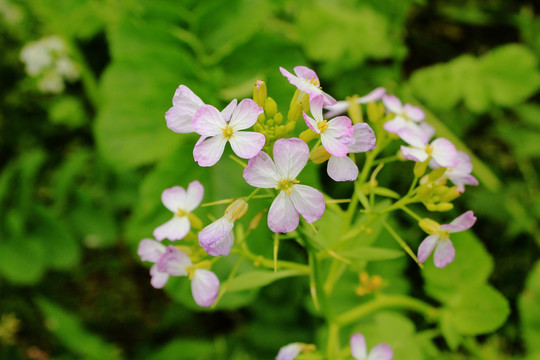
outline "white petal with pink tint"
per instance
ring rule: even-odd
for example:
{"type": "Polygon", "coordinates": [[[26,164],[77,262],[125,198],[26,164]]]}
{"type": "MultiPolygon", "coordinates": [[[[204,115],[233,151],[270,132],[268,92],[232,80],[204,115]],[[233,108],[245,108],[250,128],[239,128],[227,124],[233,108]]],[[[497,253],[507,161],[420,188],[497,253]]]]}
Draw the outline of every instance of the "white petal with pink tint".
{"type": "Polygon", "coordinates": [[[367,351],[366,342],[364,336],[360,333],[356,333],[351,336],[350,340],[351,354],[356,360],[365,360],[367,356],[367,351]]]}
{"type": "Polygon", "coordinates": [[[297,138],[292,138],[288,139],[280,139],[275,142],[273,149],[274,161],[279,174],[281,175],[281,179],[285,178],[290,180],[294,180],[305,166],[309,158],[309,147],[305,142],[297,138]]]}
{"type": "Polygon", "coordinates": [[[401,101],[397,97],[393,95],[387,94],[382,97],[383,102],[386,108],[391,112],[397,114],[401,113],[402,109],[403,109],[401,101]]]}
{"type": "Polygon", "coordinates": [[[237,106],[237,99],[233,99],[221,112],[221,114],[223,118],[226,122],[229,122],[233,113],[237,106]]]}
{"type": "Polygon", "coordinates": [[[452,167],[458,164],[457,151],[455,147],[449,140],[443,138],[439,138],[435,140],[430,144],[433,147],[432,156],[437,162],[439,164],[444,167],[452,167]]]}
{"type": "Polygon", "coordinates": [[[175,213],[184,208],[186,200],[186,192],[181,186],[175,186],[164,190],[161,195],[161,199],[164,206],[172,212],[175,213]]]}
{"type": "Polygon", "coordinates": [[[162,272],[161,273],[158,269],[157,263],[151,267],[150,271],[151,279],[151,284],[154,288],[159,289],[163,288],[167,282],[169,277],[169,274],[162,272]]]}
{"type": "Polygon", "coordinates": [[[183,252],[174,246],[171,245],[167,246],[165,254],[160,258],[157,264],[159,272],[164,272],[170,275],[177,276],[187,276],[188,274],[187,267],[192,265],[191,259],[183,252]]]}
{"type": "Polygon", "coordinates": [[[285,191],[281,191],[274,200],[269,210],[268,217],[268,225],[271,231],[278,233],[286,233],[294,230],[298,227],[299,221],[299,215],[289,196],[287,195],[285,191]]]}
{"type": "Polygon", "coordinates": [[[450,233],[459,232],[464,231],[472,227],[475,223],[477,219],[474,215],[473,211],[468,211],[455,219],[449,224],[445,224],[440,226],[441,230],[446,230],[450,233]]]}
{"type": "Polygon", "coordinates": [[[427,160],[429,156],[425,150],[410,147],[402,146],[401,147],[401,151],[403,155],[406,159],[418,162],[423,162],[427,160]]]}
{"type": "Polygon", "coordinates": [[[387,344],[381,343],[372,348],[367,359],[368,360],[391,360],[393,357],[393,350],[387,344]]]}
{"type": "Polygon", "coordinates": [[[189,184],[187,189],[185,198],[185,202],[182,208],[182,210],[189,212],[193,211],[193,210],[199,206],[203,198],[204,194],[204,189],[199,181],[194,181],[189,184]]]}
{"type": "Polygon", "coordinates": [[[216,164],[222,156],[227,140],[223,135],[224,134],[221,134],[208,138],[196,144],[193,151],[194,160],[200,165],[198,166],[207,167],[212,166],[216,164]]]}
{"type": "Polygon", "coordinates": [[[314,188],[306,185],[297,184],[292,186],[291,192],[289,196],[295,208],[305,219],[309,223],[316,221],[324,214],[325,208],[325,203],[323,194],[314,188]]]}
{"type": "Polygon", "coordinates": [[[374,132],[368,124],[364,123],[359,123],[354,125],[353,124],[353,129],[352,142],[347,145],[349,152],[354,153],[358,153],[365,152],[371,150],[376,147],[376,137],[374,132]]]}
{"type": "Polygon", "coordinates": [[[154,230],[153,234],[156,239],[160,241],[167,239],[173,241],[182,239],[186,236],[190,229],[190,224],[188,218],[185,216],[173,216],[173,218],[167,222],[158,227],[154,230]]]}
{"type": "Polygon", "coordinates": [[[208,307],[212,305],[216,299],[218,294],[219,290],[220,283],[218,277],[211,271],[203,269],[196,269],[193,276],[191,284],[191,288],[193,297],[196,303],[200,306],[204,307],[208,307]]]}
{"type": "Polygon", "coordinates": [[[264,110],[254,101],[250,99],[243,99],[238,105],[234,111],[232,115],[230,120],[229,125],[232,129],[236,131],[246,129],[252,126],[256,123],[258,117],[264,110]]]}
{"type": "Polygon", "coordinates": [[[262,188],[274,188],[279,185],[280,175],[276,167],[269,155],[264,152],[260,152],[259,154],[249,160],[247,168],[243,170],[243,176],[247,183],[252,186],[262,188]]]}
{"type": "Polygon", "coordinates": [[[226,122],[221,113],[214,107],[210,105],[202,105],[197,111],[194,116],[191,125],[194,131],[200,135],[205,136],[214,136],[220,134],[222,134],[222,130],[226,127],[226,122]]]}
{"type": "Polygon", "coordinates": [[[405,104],[403,108],[403,113],[410,119],[416,122],[419,122],[425,119],[425,114],[421,108],[419,107],[408,104],[405,104]]]}
{"type": "Polygon", "coordinates": [[[196,95],[187,87],[181,84],[176,90],[173,99],[173,106],[166,112],[165,117],[169,129],[179,133],[188,133],[193,132],[191,125],[192,119],[198,108],[204,104],[200,98],[196,95]]]}
{"type": "Polygon", "coordinates": [[[244,131],[239,132],[234,132],[232,136],[229,140],[231,146],[235,154],[241,158],[249,159],[257,155],[261,151],[264,146],[266,139],[264,135],[260,133],[256,132],[244,131]]]}
{"type": "Polygon", "coordinates": [[[139,244],[137,252],[142,261],[157,262],[161,256],[165,253],[166,247],[159,242],[151,239],[142,239],[139,244]]]}
{"type": "Polygon", "coordinates": [[[304,112],[303,115],[304,120],[305,120],[307,126],[313,131],[318,134],[320,133],[320,130],[318,128],[318,122],[314,119],[312,118],[304,112]]]}
{"type": "Polygon", "coordinates": [[[418,249],[418,253],[417,255],[419,264],[425,262],[430,255],[432,253],[440,238],[438,235],[430,235],[425,238],[420,245],[418,249]]]}
{"type": "Polygon", "coordinates": [[[199,232],[198,237],[199,244],[209,255],[216,256],[226,256],[229,254],[233,244],[234,237],[232,231],[234,224],[226,218],[222,217],[204,228],[203,230],[199,232]]]}
{"type": "Polygon", "coordinates": [[[327,168],[327,172],[330,177],[335,181],[354,181],[358,176],[358,168],[354,161],[347,156],[341,157],[331,156],[328,161],[327,168]]]}
{"type": "Polygon", "coordinates": [[[424,139],[419,132],[417,132],[409,128],[402,128],[404,129],[400,130],[398,134],[402,140],[403,140],[413,147],[421,149],[425,149],[425,145],[427,145],[427,140],[424,139]]]}
{"type": "Polygon", "coordinates": [[[436,267],[441,268],[445,267],[452,262],[455,256],[455,250],[453,244],[448,238],[447,240],[443,240],[439,241],[435,249],[434,258],[434,263],[436,267]]]}
{"type": "Polygon", "coordinates": [[[294,360],[300,353],[302,349],[302,345],[301,345],[297,343],[293,343],[285,346],[280,349],[278,354],[275,360],[294,360]]]}

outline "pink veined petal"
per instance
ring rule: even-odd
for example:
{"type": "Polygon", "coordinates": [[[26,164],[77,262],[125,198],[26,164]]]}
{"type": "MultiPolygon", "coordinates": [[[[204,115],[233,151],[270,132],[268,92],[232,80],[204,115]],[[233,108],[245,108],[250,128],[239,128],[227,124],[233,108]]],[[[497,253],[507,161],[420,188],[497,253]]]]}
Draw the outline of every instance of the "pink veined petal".
{"type": "Polygon", "coordinates": [[[451,233],[464,231],[472,227],[475,223],[477,219],[474,215],[473,211],[468,211],[455,219],[449,224],[445,224],[440,226],[441,230],[445,230],[451,233]]]}
{"type": "Polygon", "coordinates": [[[283,76],[285,76],[291,84],[295,86],[301,91],[310,94],[319,94],[322,92],[319,87],[315,85],[310,82],[311,78],[301,78],[293,75],[284,68],[280,67],[280,70],[283,76]]]}
{"type": "Polygon", "coordinates": [[[331,118],[337,115],[343,114],[344,113],[348,110],[349,106],[349,102],[345,100],[346,101],[338,101],[336,104],[328,106],[324,106],[327,111],[325,115],[326,118],[331,118]]]}
{"type": "Polygon", "coordinates": [[[196,144],[193,151],[194,160],[200,165],[198,166],[207,167],[212,166],[216,164],[222,156],[227,140],[222,133],[221,134],[208,138],[196,144]]]}
{"type": "Polygon", "coordinates": [[[332,155],[339,157],[343,157],[347,155],[349,150],[348,151],[347,143],[349,143],[344,140],[347,138],[339,138],[333,137],[330,133],[329,135],[326,130],[325,132],[321,133],[321,142],[326,151],[332,155]]]}
{"type": "Polygon", "coordinates": [[[437,162],[439,164],[444,167],[452,167],[458,164],[457,151],[455,147],[449,140],[442,138],[438,138],[432,142],[431,145],[433,147],[432,156],[437,162]]]}
{"type": "Polygon", "coordinates": [[[166,123],[168,128],[173,131],[179,133],[190,133],[194,132],[191,126],[192,119],[195,112],[191,113],[187,113],[182,111],[178,108],[173,106],[165,113],[165,117],[166,123]]]}
{"type": "Polygon", "coordinates": [[[377,101],[381,100],[386,93],[386,89],[382,87],[378,87],[366,95],[362,97],[357,98],[356,101],[357,103],[364,104],[371,102],[377,101]]]}
{"type": "Polygon", "coordinates": [[[233,99],[221,112],[221,114],[223,118],[226,122],[229,122],[233,113],[235,110],[237,106],[237,99],[233,99]]]}
{"type": "Polygon", "coordinates": [[[401,130],[407,127],[407,122],[404,118],[400,116],[397,116],[383,124],[383,128],[388,132],[397,134],[401,130]]]}
{"type": "Polygon", "coordinates": [[[137,252],[142,261],[157,262],[164,253],[165,253],[166,247],[159,242],[151,239],[142,239],[139,244],[137,252]]]}
{"type": "Polygon", "coordinates": [[[333,105],[337,103],[337,100],[327,93],[323,91],[321,91],[322,94],[324,98],[324,104],[325,106],[329,106],[333,105]]]}
{"type": "Polygon", "coordinates": [[[473,168],[470,156],[467,153],[460,151],[457,152],[457,157],[459,161],[458,166],[454,167],[453,172],[459,171],[460,172],[465,174],[469,174],[472,172],[473,168]]]}
{"type": "Polygon", "coordinates": [[[305,219],[309,223],[314,222],[321,218],[325,210],[325,203],[323,194],[314,188],[306,185],[297,184],[293,185],[289,196],[295,208],[305,219]]]}
{"type": "Polygon", "coordinates": [[[264,146],[266,139],[264,135],[260,133],[256,132],[246,131],[237,131],[239,132],[234,132],[232,136],[229,140],[229,142],[235,154],[241,158],[249,159],[257,155],[261,151],[264,146]]]}
{"type": "Polygon", "coordinates": [[[198,235],[199,244],[209,255],[216,256],[227,256],[232,248],[234,236],[232,231],[234,223],[227,220],[224,216],[204,228],[198,235]]]}
{"type": "Polygon", "coordinates": [[[393,357],[393,351],[391,347],[386,344],[382,343],[377,345],[370,351],[370,352],[367,358],[367,360],[391,360],[393,357]]]}
{"type": "Polygon", "coordinates": [[[406,114],[408,118],[416,122],[419,122],[425,119],[425,114],[423,110],[419,107],[408,104],[405,104],[403,108],[403,112],[406,114]]]}
{"type": "Polygon", "coordinates": [[[413,148],[411,147],[401,146],[401,151],[404,157],[409,160],[419,162],[423,162],[427,160],[429,156],[426,152],[425,150],[421,149],[413,148]]]}
{"type": "Polygon", "coordinates": [[[400,99],[393,95],[389,94],[382,96],[382,100],[386,108],[392,113],[397,114],[401,113],[403,108],[400,99]]]}
{"type": "Polygon", "coordinates": [[[361,333],[356,333],[351,336],[350,340],[351,354],[356,360],[365,360],[367,355],[367,349],[366,345],[365,338],[361,333]]]}
{"type": "Polygon", "coordinates": [[[318,123],[324,120],[322,112],[324,103],[325,102],[324,97],[322,94],[313,94],[315,95],[310,95],[310,111],[314,118],[316,122],[317,123],[318,123]]]}
{"type": "Polygon", "coordinates": [[[287,195],[285,191],[281,191],[274,200],[269,210],[268,217],[268,228],[275,233],[286,233],[295,230],[299,223],[299,215],[289,196],[287,195]]]}
{"type": "Polygon", "coordinates": [[[318,128],[318,122],[314,119],[312,118],[304,112],[303,115],[304,120],[305,120],[307,126],[313,131],[318,134],[320,133],[320,130],[318,128]]]}
{"type": "Polygon", "coordinates": [[[211,271],[203,269],[196,269],[193,276],[191,284],[192,295],[195,301],[199,306],[204,307],[208,307],[212,305],[216,299],[218,294],[219,290],[220,283],[218,277],[211,271]]]}
{"type": "Polygon", "coordinates": [[[166,189],[162,192],[161,197],[162,202],[167,209],[174,213],[178,212],[179,209],[183,209],[185,205],[186,193],[182,187],[178,186],[174,186],[166,189]]]}
{"type": "Polygon", "coordinates": [[[376,147],[376,137],[374,132],[368,124],[364,123],[359,123],[354,125],[353,126],[353,142],[347,145],[349,152],[356,153],[365,152],[371,150],[376,147]]]}
{"type": "Polygon", "coordinates": [[[280,349],[278,354],[276,358],[276,360],[294,360],[300,353],[302,349],[301,345],[297,343],[293,343],[285,346],[280,349]]]}
{"type": "Polygon", "coordinates": [[[299,78],[307,79],[309,82],[312,78],[313,79],[318,81],[319,79],[316,73],[311,69],[304,66],[297,66],[293,69],[295,73],[299,78]]]}
{"type": "Polygon", "coordinates": [[[179,133],[188,133],[192,132],[191,123],[193,117],[199,107],[204,104],[200,98],[196,95],[187,87],[181,84],[176,90],[173,99],[173,106],[166,112],[165,117],[168,128],[179,133]]]}
{"type": "Polygon", "coordinates": [[[184,85],[180,85],[175,91],[172,102],[174,106],[187,111],[192,111],[193,115],[199,106],[204,105],[204,103],[191,89],[184,85]]]}
{"type": "Polygon", "coordinates": [[[247,168],[243,170],[243,176],[247,183],[252,186],[262,188],[274,188],[278,185],[280,180],[281,180],[276,167],[269,155],[261,151],[259,154],[249,160],[247,168]]]}
{"type": "Polygon", "coordinates": [[[309,147],[305,142],[298,138],[290,138],[286,139],[280,139],[275,142],[273,149],[274,162],[279,174],[281,175],[280,179],[285,178],[291,180],[295,179],[306,165],[309,158],[309,147]]]}
{"type": "Polygon", "coordinates": [[[190,229],[190,222],[186,216],[173,216],[173,218],[155,229],[153,232],[154,237],[158,240],[161,241],[165,239],[168,239],[172,241],[179,240],[183,239],[186,236],[190,229]]]}
{"type": "Polygon", "coordinates": [[[189,184],[186,193],[185,202],[182,209],[185,211],[190,212],[199,206],[203,198],[204,194],[204,189],[199,181],[195,180],[189,184]]]}
{"type": "Polygon", "coordinates": [[[229,123],[229,126],[235,131],[246,129],[252,126],[256,123],[258,117],[263,111],[262,107],[258,106],[256,102],[251,99],[243,99],[236,108],[233,113],[229,123]]]}
{"type": "Polygon", "coordinates": [[[449,238],[448,240],[439,241],[435,249],[434,258],[434,262],[435,266],[439,268],[443,268],[449,264],[454,260],[455,254],[455,250],[453,245],[449,238]]]}
{"type": "Polygon", "coordinates": [[[421,132],[413,130],[407,126],[402,129],[398,131],[398,136],[404,141],[415,148],[424,149],[427,143],[427,141],[421,132]]]}
{"type": "Polygon", "coordinates": [[[202,105],[197,111],[192,119],[191,126],[196,133],[203,136],[214,136],[222,133],[227,124],[221,113],[212,105],[202,105]]]}
{"type": "Polygon", "coordinates": [[[339,116],[334,118],[327,122],[328,127],[324,132],[334,137],[344,137],[353,135],[354,130],[351,119],[346,116],[339,116]]]}
{"type": "Polygon", "coordinates": [[[158,270],[173,276],[188,276],[187,267],[192,265],[191,259],[183,252],[174,246],[170,245],[167,246],[165,254],[160,258],[157,264],[158,270]]]}
{"type": "Polygon", "coordinates": [[[341,157],[331,156],[328,162],[327,168],[327,172],[330,177],[335,181],[354,181],[358,176],[358,168],[354,161],[347,156],[341,157]]]}
{"type": "Polygon", "coordinates": [[[158,265],[156,264],[151,267],[150,271],[151,279],[151,284],[154,288],[159,289],[163,288],[167,282],[170,275],[164,272],[160,272],[158,269],[158,265]]]}
{"type": "Polygon", "coordinates": [[[438,243],[440,239],[441,238],[437,235],[429,235],[423,240],[418,249],[418,255],[417,253],[418,261],[420,263],[424,263],[433,251],[435,247],[438,243]]]}

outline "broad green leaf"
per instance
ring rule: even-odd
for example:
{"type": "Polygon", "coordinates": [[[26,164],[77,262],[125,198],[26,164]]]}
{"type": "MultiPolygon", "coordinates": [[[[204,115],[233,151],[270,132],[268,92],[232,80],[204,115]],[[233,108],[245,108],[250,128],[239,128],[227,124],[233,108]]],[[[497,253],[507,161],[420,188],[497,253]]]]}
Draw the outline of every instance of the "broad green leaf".
{"type": "Polygon", "coordinates": [[[234,278],[231,282],[228,289],[229,292],[234,292],[258,288],[265,286],[271,283],[281,279],[293,276],[300,276],[304,275],[304,274],[295,270],[284,270],[276,272],[270,271],[259,270],[257,271],[247,272],[240,275],[234,278]]]}
{"type": "Polygon", "coordinates": [[[513,108],[516,113],[521,121],[522,121],[528,125],[535,127],[536,129],[540,129],[540,106],[532,103],[526,103],[513,108]]]}
{"type": "Polygon", "coordinates": [[[15,240],[0,239],[0,275],[7,280],[15,284],[35,284],[40,280],[46,270],[47,256],[47,252],[45,248],[45,243],[31,238],[27,239],[22,238],[15,240]]]}
{"type": "Polygon", "coordinates": [[[510,123],[504,124],[496,124],[497,133],[510,144],[511,144],[515,154],[519,158],[536,158],[540,157],[540,131],[536,131],[515,125],[510,123]]]}
{"type": "Polygon", "coordinates": [[[107,342],[100,337],[90,332],[85,328],[76,315],[54,303],[44,298],[39,298],[35,300],[44,315],[47,327],[61,343],[64,346],[74,353],[88,360],[114,360],[121,359],[120,350],[115,346],[107,342]]]}
{"type": "Polygon", "coordinates": [[[456,295],[450,304],[443,310],[449,312],[448,320],[457,333],[465,335],[473,335],[484,334],[492,332],[499,328],[506,320],[510,312],[509,303],[499,292],[489,285],[481,284],[483,285],[473,286],[456,295]]]}
{"type": "Polygon", "coordinates": [[[518,307],[520,315],[521,325],[521,329],[528,351],[531,352],[535,351],[540,353],[540,262],[537,262],[533,269],[531,271],[526,281],[526,285],[524,290],[519,297],[518,302],[518,307]]]}
{"type": "Polygon", "coordinates": [[[415,94],[430,106],[436,109],[447,110],[455,106],[461,98],[461,89],[459,81],[462,79],[458,77],[453,72],[450,64],[438,64],[432,66],[420,69],[414,72],[410,79],[410,84],[415,94]]]}
{"type": "Polygon", "coordinates": [[[442,334],[444,338],[450,349],[454,351],[457,350],[463,339],[463,336],[457,331],[453,325],[452,320],[452,313],[449,311],[443,311],[440,316],[440,326],[442,334]]]}
{"type": "Polygon", "coordinates": [[[147,360],[168,360],[172,359],[181,360],[212,360],[216,358],[216,348],[215,343],[207,340],[197,339],[191,339],[181,338],[183,339],[173,340],[146,357],[147,360]]]}
{"type": "Polygon", "coordinates": [[[470,287],[484,284],[493,270],[493,260],[477,237],[470,231],[451,234],[451,240],[455,248],[456,253],[454,261],[442,269],[436,268],[433,264],[433,253],[424,264],[425,268],[422,272],[425,282],[425,291],[431,296],[444,303],[450,301],[455,294],[470,287]]]}

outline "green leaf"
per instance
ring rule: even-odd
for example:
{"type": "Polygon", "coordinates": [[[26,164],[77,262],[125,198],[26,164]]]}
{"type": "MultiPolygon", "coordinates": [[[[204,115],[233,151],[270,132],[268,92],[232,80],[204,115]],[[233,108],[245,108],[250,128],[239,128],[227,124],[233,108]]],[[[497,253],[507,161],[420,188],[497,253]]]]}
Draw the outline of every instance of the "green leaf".
{"type": "Polygon", "coordinates": [[[539,260],[531,271],[526,281],[526,285],[524,290],[519,297],[518,302],[518,307],[520,315],[522,332],[526,346],[529,352],[535,351],[540,352],[540,262],[539,260]]]}
{"type": "Polygon", "coordinates": [[[461,78],[456,77],[452,70],[451,64],[438,64],[432,66],[420,69],[414,72],[410,79],[410,84],[415,94],[428,104],[431,107],[442,110],[448,110],[455,106],[461,98],[461,88],[459,82],[461,78]]]}
{"type": "Polygon", "coordinates": [[[88,360],[116,360],[121,358],[119,349],[101,338],[85,329],[76,315],[49,301],[44,298],[39,298],[35,300],[44,315],[47,327],[64,346],[74,353],[88,360]]]}
{"type": "Polygon", "coordinates": [[[492,332],[499,328],[506,320],[510,312],[508,301],[496,290],[492,287],[488,285],[477,285],[469,288],[456,295],[452,302],[446,308],[449,323],[459,334],[468,335],[473,335],[484,334],[492,332]]]}
{"type": "Polygon", "coordinates": [[[284,270],[275,272],[271,271],[260,270],[258,271],[246,272],[234,278],[231,282],[227,291],[230,292],[234,292],[258,288],[265,286],[271,283],[281,279],[293,276],[300,276],[305,274],[295,270],[284,270]]]}
{"type": "Polygon", "coordinates": [[[170,342],[151,354],[145,359],[150,360],[167,360],[171,359],[182,360],[212,360],[216,358],[216,348],[215,343],[207,340],[197,339],[178,339],[170,342]]]}
{"type": "Polygon", "coordinates": [[[456,251],[456,255],[454,261],[442,269],[436,268],[433,264],[432,254],[424,264],[425,268],[422,272],[425,282],[425,291],[431,296],[444,303],[449,302],[455,294],[471,286],[483,285],[487,280],[493,269],[493,260],[477,237],[470,231],[451,234],[451,239],[456,251]]]}
{"type": "Polygon", "coordinates": [[[31,238],[29,239],[22,239],[12,240],[0,239],[0,274],[9,281],[16,284],[35,284],[41,279],[46,269],[46,259],[47,253],[43,242],[31,238]]]}

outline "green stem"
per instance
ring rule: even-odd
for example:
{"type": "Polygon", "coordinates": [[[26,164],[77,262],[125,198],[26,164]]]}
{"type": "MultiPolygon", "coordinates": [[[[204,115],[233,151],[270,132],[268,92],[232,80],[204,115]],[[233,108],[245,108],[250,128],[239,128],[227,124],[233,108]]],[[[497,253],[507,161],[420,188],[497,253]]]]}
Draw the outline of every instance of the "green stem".
{"type": "Polygon", "coordinates": [[[419,263],[416,255],[408,245],[386,221],[383,220],[381,221],[383,225],[391,235],[398,243],[404,250],[404,251],[408,253],[419,266],[419,267],[423,269],[423,265],[419,263]]]}
{"type": "Polygon", "coordinates": [[[329,330],[327,342],[327,360],[331,360],[336,358],[337,354],[339,354],[339,334],[340,326],[334,322],[330,322],[328,326],[329,326],[329,330]]]}
{"type": "MultiPolygon", "coordinates": [[[[241,249],[233,249],[232,252],[237,253],[246,258],[252,261],[256,264],[258,264],[270,269],[274,269],[274,260],[265,258],[263,256],[254,254],[245,246],[241,249]]],[[[278,267],[287,269],[296,270],[303,274],[308,275],[310,274],[310,268],[306,265],[287,261],[279,260],[276,262],[278,267]]]]}
{"type": "Polygon", "coordinates": [[[400,209],[402,210],[415,219],[415,220],[420,221],[422,218],[415,213],[411,210],[405,206],[402,206],[400,209]]]}

